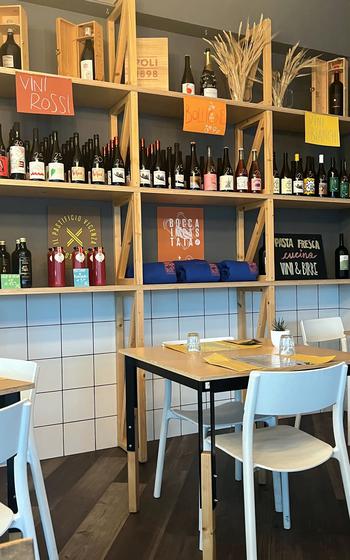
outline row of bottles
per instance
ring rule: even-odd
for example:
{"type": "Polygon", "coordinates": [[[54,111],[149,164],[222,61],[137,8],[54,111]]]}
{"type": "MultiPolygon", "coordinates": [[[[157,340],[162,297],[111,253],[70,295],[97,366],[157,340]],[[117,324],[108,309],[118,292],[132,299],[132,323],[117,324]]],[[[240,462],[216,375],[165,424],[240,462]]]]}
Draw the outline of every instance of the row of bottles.
{"type": "Polygon", "coordinates": [[[21,288],[32,288],[32,260],[31,253],[27,247],[26,238],[23,237],[16,240],[16,245],[11,257],[6,248],[6,241],[0,241],[0,274],[20,274],[20,282],[21,288]]]}
{"type": "Polygon", "coordinates": [[[19,122],[15,122],[9,133],[8,147],[6,148],[3,139],[0,124],[0,178],[10,178],[15,180],[26,179],[40,181],[46,181],[100,184],[124,185],[130,182],[130,159],[128,155],[125,164],[120,152],[118,139],[116,137],[103,147],[101,153],[99,135],[95,134],[84,143],[80,149],[79,133],[75,132],[62,146],[59,144],[57,131],[53,131],[49,136],[44,138],[40,141],[38,128],[34,128],[32,144],[21,139],[19,122]]]}
{"type": "Polygon", "coordinates": [[[209,47],[205,51],[205,64],[200,79],[199,93],[196,89],[196,86],[192,71],[191,64],[190,55],[185,55],[185,65],[181,85],[182,92],[191,95],[195,95],[197,92],[206,97],[216,98],[218,96],[216,79],[211,60],[211,53],[209,47]]]}
{"type": "MultiPolygon", "coordinates": [[[[106,286],[106,262],[105,253],[103,247],[89,248],[87,252],[80,245],[73,248],[72,257],[72,269],[88,269],[89,273],[89,286],[106,286]]],[[[66,287],[66,255],[61,245],[53,248],[48,248],[48,287],[66,287]]]]}
{"type": "Polygon", "coordinates": [[[349,198],[350,193],[349,184],[349,175],[347,168],[346,161],[342,159],[340,172],[336,169],[335,158],[331,158],[330,166],[327,173],[324,162],[324,155],[320,154],[318,160],[319,160],[317,172],[315,168],[314,158],[307,155],[305,168],[299,153],[295,154],[294,159],[290,169],[288,161],[288,155],[285,151],[281,172],[278,171],[275,154],[274,153],[273,168],[274,183],[273,190],[273,194],[314,196],[338,198],[349,198]]]}
{"type": "Polygon", "coordinates": [[[248,172],[244,160],[244,148],[239,148],[239,158],[235,173],[231,165],[228,146],[224,148],[223,157],[215,161],[211,146],[207,147],[206,159],[202,155],[198,161],[196,146],[196,142],[190,142],[190,153],[186,158],[184,163],[182,152],[179,143],[174,143],[174,153],[170,145],[166,150],[161,150],[160,141],[157,140],[147,148],[143,137],[140,143],[140,187],[166,188],[214,191],[228,191],[260,193],[263,189],[261,173],[259,169],[256,149],[252,149],[252,161],[248,172]]]}

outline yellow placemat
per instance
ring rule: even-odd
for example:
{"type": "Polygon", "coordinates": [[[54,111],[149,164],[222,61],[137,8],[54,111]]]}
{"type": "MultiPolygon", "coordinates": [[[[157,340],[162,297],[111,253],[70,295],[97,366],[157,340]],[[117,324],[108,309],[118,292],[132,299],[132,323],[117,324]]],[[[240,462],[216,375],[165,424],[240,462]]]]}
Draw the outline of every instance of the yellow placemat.
{"type": "Polygon", "coordinates": [[[234,340],[230,341],[230,344],[234,346],[235,348],[240,349],[253,349],[258,348],[262,346],[262,344],[251,339],[243,339],[239,340],[234,340]]]}
{"type": "Polygon", "coordinates": [[[254,366],[254,369],[252,365],[242,361],[226,357],[226,356],[218,353],[214,353],[210,355],[203,358],[205,362],[210,363],[208,364],[214,365],[225,368],[242,373],[245,372],[258,369],[262,369],[261,368],[254,366]]]}
{"type": "MultiPolygon", "coordinates": [[[[219,341],[205,342],[201,342],[201,352],[213,352],[232,348],[230,341],[224,340],[219,341]]],[[[167,343],[163,345],[167,348],[178,351],[183,353],[187,353],[187,345],[183,343],[181,344],[167,344],[167,343]]]]}
{"type": "Polygon", "coordinates": [[[316,365],[320,365],[328,363],[333,361],[336,357],[335,355],[323,356],[312,355],[304,354],[295,354],[295,355],[291,357],[297,361],[301,361],[305,362],[306,366],[307,364],[316,365]]]}

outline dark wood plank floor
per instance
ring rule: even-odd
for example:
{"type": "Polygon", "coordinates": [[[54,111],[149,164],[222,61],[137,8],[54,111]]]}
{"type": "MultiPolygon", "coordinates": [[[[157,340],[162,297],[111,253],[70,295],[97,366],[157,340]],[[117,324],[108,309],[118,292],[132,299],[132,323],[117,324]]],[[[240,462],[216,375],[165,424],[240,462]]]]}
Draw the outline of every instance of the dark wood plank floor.
{"type": "MultiPolygon", "coordinates": [[[[201,558],[197,538],[197,490],[196,437],[189,436],[169,439],[161,500],[154,500],[152,496],[157,448],[156,442],[149,444],[149,462],[141,467],[140,477],[142,488],[141,513],[128,516],[127,505],[127,473],[124,453],[118,449],[89,453],[44,461],[43,467],[56,535],[61,558],[68,560],[176,560],[196,560],[201,558]]],[[[266,486],[256,486],[257,521],[259,560],[350,560],[350,524],[337,463],[331,461],[315,470],[290,476],[292,527],[290,531],[283,530],[281,515],[274,512],[272,486],[270,477],[266,486]]],[[[245,558],[242,484],[234,481],[233,461],[223,454],[218,453],[218,483],[219,503],[217,507],[217,559],[222,560],[240,560],[245,558]]],[[[331,443],[331,419],[329,414],[303,418],[303,428],[331,443]]],[[[0,470],[0,499],[4,499],[6,482],[5,469],[0,470]]],[[[42,559],[46,558],[41,530],[39,522],[37,527],[42,559]]],[[[33,499],[36,518],[37,510],[33,499]]]]}

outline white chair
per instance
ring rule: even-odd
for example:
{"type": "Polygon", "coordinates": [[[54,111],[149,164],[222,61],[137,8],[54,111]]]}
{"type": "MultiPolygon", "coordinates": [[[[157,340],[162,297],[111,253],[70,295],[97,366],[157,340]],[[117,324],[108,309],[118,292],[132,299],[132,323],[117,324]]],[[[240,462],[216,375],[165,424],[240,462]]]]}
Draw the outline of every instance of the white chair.
{"type": "Polygon", "coordinates": [[[282,476],[282,496],[284,511],[289,510],[289,498],[287,473],[312,469],[322,464],[332,457],[338,460],[345,492],[349,516],[350,516],[350,468],[344,434],[343,418],[344,395],[346,382],[347,366],[343,362],[327,368],[292,372],[252,372],[250,376],[244,412],[243,429],[241,433],[217,435],[215,443],[217,447],[234,458],[243,462],[244,509],[245,513],[246,547],[246,560],[257,560],[256,527],[254,491],[254,468],[259,467],[268,470],[280,472],[282,476]],[[333,427],[335,442],[334,448],[328,444],[292,426],[282,425],[254,430],[256,414],[261,414],[278,416],[304,414],[329,407],[333,406],[333,427]]]}
{"type": "Polygon", "coordinates": [[[0,536],[10,529],[15,528],[22,532],[23,537],[33,539],[35,559],[40,560],[31,505],[29,493],[27,474],[28,437],[30,429],[31,409],[31,403],[28,401],[23,401],[1,409],[0,410],[0,431],[1,435],[0,444],[0,462],[4,462],[13,457],[14,457],[14,479],[18,510],[16,514],[9,508],[0,502],[0,536]]]}
{"type": "MultiPolygon", "coordinates": [[[[39,458],[36,447],[33,426],[33,411],[32,414],[29,433],[28,453],[27,460],[31,469],[32,478],[37,500],[49,560],[58,560],[58,554],[47,497],[39,458]]],[[[38,372],[38,365],[34,362],[19,360],[0,358],[0,376],[24,381],[33,383],[36,386],[38,372]]],[[[36,390],[35,387],[29,391],[26,391],[21,394],[21,398],[28,398],[34,407],[36,390]]]]}
{"type": "MultiPolygon", "coordinates": [[[[341,351],[348,352],[347,341],[342,320],[340,317],[334,317],[330,318],[324,318],[304,320],[300,320],[301,331],[304,345],[316,344],[322,342],[327,342],[336,340],[340,341],[341,351]]],[[[347,439],[349,445],[350,443],[350,383],[348,380],[347,391],[347,439]]],[[[300,414],[296,419],[295,426],[299,428],[301,420],[300,414]]]]}

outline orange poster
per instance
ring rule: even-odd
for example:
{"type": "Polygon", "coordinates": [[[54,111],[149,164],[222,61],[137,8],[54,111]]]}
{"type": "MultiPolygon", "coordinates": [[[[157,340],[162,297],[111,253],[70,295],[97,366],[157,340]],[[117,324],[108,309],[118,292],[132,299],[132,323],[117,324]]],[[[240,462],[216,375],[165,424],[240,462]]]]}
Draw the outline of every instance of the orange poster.
{"type": "Polygon", "coordinates": [[[72,80],[69,78],[16,71],[16,90],[17,112],[36,114],[57,115],[71,116],[74,115],[74,106],[72,88],[72,80]]]}
{"type": "Polygon", "coordinates": [[[158,261],[184,260],[197,259],[204,259],[204,229],[203,208],[174,207],[157,207],[157,214],[158,250],[158,261]]]}
{"type": "Polygon", "coordinates": [[[216,99],[190,95],[186,95],[184,98],[184,112],[183,129],[184,131],[219,135],[224,135],[226,130],[226,104],[224,101],[216,99]]]}

